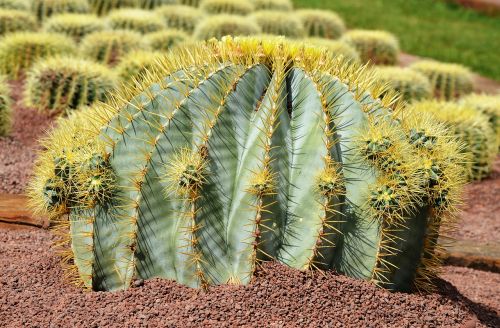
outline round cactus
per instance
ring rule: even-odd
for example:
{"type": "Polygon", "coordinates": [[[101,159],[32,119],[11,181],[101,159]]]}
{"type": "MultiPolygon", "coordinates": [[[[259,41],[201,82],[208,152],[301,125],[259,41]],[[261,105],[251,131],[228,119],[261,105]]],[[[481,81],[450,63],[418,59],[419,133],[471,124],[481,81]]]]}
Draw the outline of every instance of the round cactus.
{"type": "Polygon", "coordinates": [[[181,30],[175,29],[167,29],[165,30],[148,34],[146,36],[146,40],[149,44],[152,49],[156,51],[166,51],[170,50],[174,47],[189,40],[190,36],[185,32],[181,30]]]}
{"type": "Polygon", "coordinates": [[[25,103],[28,107],[32,107],[42,111],[68,112],[77,109],[90,105],[97,101],[106,101],[108,93],[116,87],[117,78],[113,72],[105,66],[96,63],[92,61],[68,57],[53,57],[48,59],[37,62],[27,74],[25,94],[25,103]]]}
{"type": "Polygon", "coordinates": [[[139,6],[142,8],[152,10],[150,9],[154,9],[163,5],[175,5],[180,4],[180,0],[138,0],[139,2],[139,6]]]}
{"type": "Polygon", "coordinates": [[[432,91],[430,83],[426,76],[413,70],[406,68],[390,67],[384,66],[386,67],[376,67],[376,75],[378,79],[388,84],[390,88],[401,94],[403,100],[407,102],[417,101],[431,98],[432,94],[432,91]]]}
{"type": "Polygon", "coordinates": [[[108,17],[109,25],[114,29],[127,29],[136,31],[142,33],[146,33],[155,32],[166,28],[166,25],[162,17],[153,12],[147,10],[126,8],[112,11],[108,17]]]}
{"type": "Polygon", "coordinates": [[[460,97],[473,91],[473,77],[471,72],[464,66],[456,64],[442,63],[430,60],[423,60],[415,63],[410,66],[413,69],[427,76],[430,81],[434,96],[439,99],[444,100],[452,100],[460,97]]]}
{"type": "Polygon", "coordinates": [[[10,133],[12,124],[12,116],[11,103],[10,90],[7,81],[5,77],[0,75],[0,137],[8,135],[10,133]]]}
{"type": "Polygon", "coordinates": [[[240,15],[247,15],[254,11],[253,3],[248,0],[203,0],[200,4],[200,9],[208,14],[213,15],[223,14],[240,15]]]}
{"type": "Polygon", "coordinates": [[[80,47],[83,55],[98,62],[113,66],[119,62],[123,56],[132,51],[136,50],[147,49],[148,47],[147,43],[143,41],[143,36],[137,32],[126,30],[117,30],[113,31],[107,31],[97,32],[90,34],[83,39],[80,47]]]}
{"type": "Polygon", "coordinates": [[[0,0],[0,8],[6,9],[19,10],[28,10],[30,7],[30,0],[0,0]]]}
{"type": "Polygon", "coordinates": [[[87,14],[61,14],[59,15],[53,16],[46,21],[43,27],[45,31],[49,32],[65,34],[66,35],[73,38],[78,43],[82,38],[91,33],[104,30],[106,27],[103,21],[96,16],[87,14]]]}
{"type": "Polygon", "coordinates": [[[8,33],[20,31],[30,31],[35,30],[37,26],[37,22],[34,16],[27,12],[19,10],[4,9],[0,9],[0,37],[8,33]]]}
{"type": "Polygon", "coordinates": [[[345,31],[345,25],[342,19],[334,12],[325,10],[307,9],[297,10],[296,13],[301,21],[307,34],[312,37],[317,37],[329,39],[339,39],[345,31]]]}
{"type": "Polygon", "coordinates": [[[259,27],[252,19],[235,15],[217,15],[206,17],[203,21],[198,24],[193,35],[195,39],[202,40],[207,40],[211,38],[220,38],[227,35],[239,36],[240,35],[245,36],[257,34],[261,32],[259,27]]]}
{"type": "Polygon", "coordinates": [[[76,47],[72,39],[59,34],[19,32],[7,35],[0,40],[0,74],[6,74],[11,78],[18,79],[25,70],[28,69],[39,59],[55,55],[70,54],[74,52],[76,47]]]}
{"type": "Polygon", "coordinates": [[[439,235],[453,220],[453,212],[461,187],[463,171],[456,163],[461,158],[457,142],[447,137],[447,130],[424,115],[403,115],[394,98],[363,69],[301,43],[290,43],[284,39],[227,38],[173,51],[152,69],[147,79],[118,92],[113,100],[66,120],[43,141],[44,150],[36,166],[35,178],[30,187],[31,205],[68,229],[66,261],[74,264],[68,275],[79,285],[99,290],[127,289],[137,279],[164,277],[190,286],[201,287],[213,284],[247,284],[260,262],[272,259],[301,270],[330,269],[395,290],[427,289],[438,269],[439,235]]]}
{"type": "Polygon", "coordinates": [[[256,10],[266,10],[287,11],[292,11],[293,9],[293,5],[291,1],[292,0],[253,0],[254,5],[256,10]]]}
{"type": "Polygon", "coordinates": [[[110,11],[115,9],[124,8],[137,7],[138,3],[137,0],[88,0],[92,12],[100,16],[107,15],[110,11]]]}
{"type": "Polygon", "coordinates": [[[416,103],[411,105],[410,109],[420,113],[431,113],[435,119],[447,126],[454,136],[464,144],[464,151],[467,155],[467,160],[463,162],[467,169],[470,180],[480,180],[488,176],[497,153],[496,136],[485,115],[479,113],[473,108],[451,102],[435,101],[430,100],[416,103]]]}
{"type": "Polygon", "coordinates": [[[43,22],[47,18],[53,15],[64,13],[88,13],[90,9],[87,0],[32,0],[32,10],[37,17],[38,21],[43,22]]]}
{"type": "Polygon", "coordinates": [[[291,38],[301,38],[306,36],[305,31],[299,18],[295,16],[285,12],[276,11],[268,10],[264,10],[253,13],[251,16],[257,23],[260,27],[263,33],[276,35],[280,35],[291,38]]]}
{"type": "Polygon", "coordinates": [[[313,45],[317,47],[326,49],[330,53],[334,56],[343,56],[347,60],[355,62],[359,62],[360,58],[358,53],[355,48],[344,42],[336,40],[325,39],[321,38],[308,38],[304,40],[304,41],[313,45]]]}
{"type": "Polygon", "coordinates": [[[141,51],[135,51],[125,56],[117,67],[116,70],[122,83],[129,83],[140,80],[143,75],[147,75],[149,70],[151,70],[163,55],[159,52],[141,51]]]}
{"type": "Polygon", "coordinates": [[[182,5],[184,5],[194,7],[198,7],[200,3],[201,0],[180,0],[182,5]]]}
{"type": "Polygon", "coordinates": [[[203,13],[201,10],[185,5],[168,5],[159,7],[156,11],[165,21],[167,27],[172,28],[180,29],[185,31],[189,33],[192,33],[199,21],[203,19],[203,13]]]}
{"type": "Polygon", "coordinates": [[[397,63],[399,52],[399,46],[397,38],[393,35],[385,31],[367,30],[353,30],[348,32],[343,36],[343,40],[356,48],[360,55],[363,62],[371,62],[372,64],[383,65],[393,65],[397,63]]]}
{"type": "Polygon", "coordinates": [[[475,94],[471,94],[463,98],[460,103],[467,107],[476,109],[478,111],[482,114],[488,117],[489,124],[496,133],[496,139],[498,147],[500,147],[500,96],[498,95],[475,94]]]}

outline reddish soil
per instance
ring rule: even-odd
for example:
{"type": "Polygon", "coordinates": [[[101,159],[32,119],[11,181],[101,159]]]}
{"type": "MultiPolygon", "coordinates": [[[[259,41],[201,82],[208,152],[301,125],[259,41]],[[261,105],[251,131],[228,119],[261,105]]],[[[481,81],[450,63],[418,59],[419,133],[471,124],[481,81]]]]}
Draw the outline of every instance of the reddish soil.
{"type": "Polygon", "coordinates": [[[252,327],[264,326],[273,327],[316,327],[320,326],[343,327],[498,327],[500,321],[495,311],[499,311],[498,302],[484,298],[500,294],[499,275],[454,268],[447,269],[447,274],[459,289],[444,280],[439,283],[440,293],[425,295],[392,293],[375,287],[369,283],[330,273],[311,276],[273,263],[267,264],[249,286],[222,286],[210,288],[207,292],[191,289],[167,280],[157,279],[147,280],[142,286],[119,292],[85,292],[64,282],[58,260],[49,247],[53,237],[48,231],[28,227],[15,230],[4,230],[0,228],[0,320],[5,327],[159,327],[197,327],[202,326],[225,327],[239,326],[252,327]],[[461,285],[460,270],[464,270],[469,276],[474,275],[485,287],[478,290],[472,281],[461,285]]]}
{"type": "Polygon", "coordinates": [[[11,135],[6,137],[0,137],[0,193],[4,192],[11,193],[22,193],[25,189],[26,184],[36,157],[37,140],[51,125],[54,119],[48,115],[32,109],[23,107],[22,102],[22,84],[18,82],[11,83],[12,96],[15,102],[13,112],[13,127],[11,135]]]}

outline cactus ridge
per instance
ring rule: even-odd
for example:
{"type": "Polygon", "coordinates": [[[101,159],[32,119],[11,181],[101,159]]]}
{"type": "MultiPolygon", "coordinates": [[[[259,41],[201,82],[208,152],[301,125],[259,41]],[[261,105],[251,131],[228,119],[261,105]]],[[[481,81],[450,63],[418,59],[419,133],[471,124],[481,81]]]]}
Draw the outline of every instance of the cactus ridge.
{"type": "Polygon", "coordinates": [[[381,286],[396,290],[427,289],[438,266],[434,234],[441,225],[450,225],[460,186],[446,181],[460,181],[461,167],[457,164],[458,144],[433,130],[433,122],[406,119],[397,96],[375,80],[368,68],[348,63],[302,43],[250,38],[225,38],[177,50],[160,60],[139,84],[120,91],[106,104],[95,106],[86,115],[92,120],[91,129],[80,134],[82,117],[70,117],[64,128],[54,130],[44,143],[48,147],[39,160],[30,193],[35,209],[48,212],[55,220],[69,212],[72,235],[63,238],[71,245],[74,267],[67,270],[75,282],[88,288],[107,290],[128,288],[134,279],[161,276],[190,286],[203,287],[213,284],[247,284],[260,262],[273,259],[302,270],[333,268],[348,275],[369,280],[381,286]],[[89,175],[108,182],[97,197],[83,192],[81,185],[89,175]],[[434,164],[427,168],[418,156],[425,156],[434,164]],[[90,165],[93,158],[100,158],[99,165],[90,165]]]}

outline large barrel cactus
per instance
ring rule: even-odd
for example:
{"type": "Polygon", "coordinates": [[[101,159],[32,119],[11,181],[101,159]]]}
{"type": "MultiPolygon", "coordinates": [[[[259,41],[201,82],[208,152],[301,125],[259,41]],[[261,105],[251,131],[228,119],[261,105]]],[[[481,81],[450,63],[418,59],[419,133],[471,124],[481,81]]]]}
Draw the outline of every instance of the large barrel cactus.
{"type": "Polygon", "coordinates": [[[429,289],[438,268],[439,230],[450,226],[462,179],[458,146],[446,136],[447,131],[424,116],[401,112],[393,95],[374,82],[365,69],[333,57],[315,48],[278,39],[226,38],[173,51],[142,80],[142,85],[123,90],[112,102],[68,118],[46,140],[30,190],[33,207],[50,214],[68,246],[64,254],[68,275],[77,284],[98,290],[127,289],[135,280],[159,276],[195,287],[203,287],[213,284],[246,284],[262,261],[275,260],[300,270],[333,269],[353,277],[371,280],[376,284],[394,290],[429,289]]]}

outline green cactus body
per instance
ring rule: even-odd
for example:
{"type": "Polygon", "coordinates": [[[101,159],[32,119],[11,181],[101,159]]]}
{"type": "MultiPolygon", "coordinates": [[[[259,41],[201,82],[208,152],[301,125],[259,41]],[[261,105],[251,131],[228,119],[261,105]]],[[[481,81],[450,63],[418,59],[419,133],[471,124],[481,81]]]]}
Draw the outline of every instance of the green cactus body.
{"type": "Polygon", "coordinates": [[[414,63],[410,67],[414,70],[419,72],[427,76],[431,84],[432,92],[437,99],[444,100],[453,100],[461,97],[473,91],[473,79],[472,74],[466,67],[456,64],[442,63],[429,60],[425,60],[414,63]]]}
{"type": "Polygon", "coordinates": [[[213,38],[219,39],[226,35],[239,36],[247,36],[257,34],[261,32],[260,28],[252,19],[235,15],[216,15],[214,16],[208,16],[198,24],[193,34],[193,38],[200,40],[207,40],[213,38]]]}
{"type": "Polygon", "coordinates": [[[106,100],[108,92],[112,91],[116,86],[116,75],[105,66],[87,60],[68,58],[70,57],[54,57],[43,61],[37,62],[34,66],[27,74],[27,78],[25,94],[25,101],[27,106],[36,108],[42,111],[68,111],[91,105],[95,102],[106,100]]]}
{"type": "Polygon", "coordinates": [[[0,0],[0,8],[6,9],[17,10],[27,10],[31,7],[30,6],[29,0],[0,0]]]}
{"type": "Polygon", "coordinates": [[[142,33],[148,33],[162,30],[166,28],[166,24],[160,16],[153,12],[147,10],[126,8],[112,11],[108,17],[109,24],[113,29],[124,30],[133,30],[142,33]]]}
{"type": "Polygon", "coordinates": [[[5,77],[0,75],[0,137],[8,135],[10,132],[12,124],[12,116],[11,103],[10,90],[9,86],[5,77]]]}
{"type": "Polygon", "coordinates": [[[345,25],[342,19],[336,13],[329,11],[313,9],[304,9],[295,11],[301,21],[308,36],[330,39],[339,39],[345,31],[345,25]]]}
{"type": "Polygon", "coordinates": [[[348,44],[342,41],[325,39],[321,38],[308,38],[303,40],[319,48],[323,48],[334,56],[343,56],[347,60],[358,63],[360,61],[360,57],[356,49],[348,44]]]}
{"type": "Polygon", "coordinates": [[[175,29],[167,29],[161,31],[148,34],[146,36],[147,41],[150,45],[153,50],[158,51],[164,52],[168,51],[181,44],[190,40],[190,36],[185,32],[181,30],[175,29]]]}
{"type": "Polygon", "coordinates": [[[264,10],[255,12],[250,16],[254,19],[260,27],[263,33],[267,34],[280,35],[291,38],[301,38],[306,36],[304,28],[299,18],[290,14],[286,12],[277,11],[271,10],[264,10]]]}
{"type": "Polygon", "coordinates": [[[139,0],[139,6],[142,8],[150,10],[154,9],[163,5],[175,5],[180,4],[180,0],[139,0]]]}
{"type": "Polygon", "coordinates": [[[124,55],[132,51],[145,50],[149,48],[147,44],[139,33],[127,30],[117,30],[113,31],[107,31],[95,32],[88,35],[82,40],[80,47],[83,56],[93,60],[110,66],[114,66],[118,64],[124,55]]]}
{"type": "Polygon", "coordinates": [[[292,11],[293,9],[293,5],[291,1],[289,0],[253,0],[254,6],[255,6],[255,10],[267,10],[286,11],[292,11]]]}
{"type": "Polygon", "coordinates": [[[464,104],[467,107],[475,109],[482,114],[488,117],[490,125],[496,134],[496,143],[500,148],[500,96],[496,95],[477,94],[473,94],[463,98],[460,103],[464,104]]]}
{"type": "Polygon", "coordinates": [[[200,9],[210,15],[224,14],[239,15],[247,15],[251,13],[254,9],[253,5],[251,1],[243,0],[203,0],[200,4],[200,9]]]}
{"type": "Polygon", "coordinates": [[[0,73],[5,74],[12,78],[17,79],[38,60],[52,56],[70,54],[74,53],[76,47],[73,41],[69,38],[59,34],[18,32],[3,37],[0,41],[0,73]]]}
{"type": "Polygon", "coordinates": [[[203,19],[204,14],[201,10],[185,5],[166,5],[166,6],[157,7],[156,11],[164,20],[168,28],[173,28],[182,30],[188,33],[192,33],[199,21],[203,19]]]}
{"type": "Polygon", "coordinates": [[[385,31],[369,30],[353,30],[346,32],[342,39],[356,48],[360,55],[363,62],[371,62],[372,64],[383,65],[394,65],[397,63],[399,52],[399,44],[397,38],[393,35],[385,31]]]}
{"type": "Polygon", "coordinates": [[[60,33],[72,37],[78,43],[82,38],[91,33],[104,30],[106,27],[104,22],[96,16],[85,14],[62,14],[53,16],[46,21],[43,27],[45,31],[52,33],[60,33]]]}
{"type": "Polygon", "coordinates": [[[33,12],[37,18],[39,22],[42,22],[49,17],[53,15],[64,13],[88,13],[90,9],[87,0],[33,0],[31,8],[33,12]]]}
{"type": "Polygon", "coordinates": [[[431,98],[432,92],[431,84],[426,76],[416,71],[411,70],[407,68],[389,67],[382,67],[376,67],[376,75],[383,82],[388,84],[390,88],[401,94],[403,100],[409,102],[423,100],[431,98]]]}
{"type": "MultiPolygon", "coordinates": [[[[194,287],[216,284],[246,284],[261,261],[274,259],[300,270],[333,268],[351,276],[369,280],[381,286],[397,290],[411,290],[420,276],[432,278],[434,263],[424,263],[424,254],[435,260],[434,248],[426,247],[426,233],[430,224],[430,208],[436,210],[427,168],[422,164],[418,144],[430,145],[425,134],[410,133],[418,124],[396,116],[399,111],[392,94],[371,81],[364,69],[325,55],[323,51],[301,44],[275,39],[226,38],[175,51],[157,63],[140,83],[122,92],[107,104],[90,109],[86,117],[92,117],[97,130],[80,134],[82,115],[68,118],[64,129],[55,129],[44,144],[51,145],[40,157],[30,192],[34,208],[47,211],[54,218],[70,213],[71,236],[67,236],[76,265],[71,271],[76,282],[97,290],[127,289],[134,280],[160,276],[194,287]],[[87,193],[89,177],[99,182],[98,192],[87,193]],[[398,235],[411,237],[393,244],[398,235]],[[99,165],[91,164],[97,156],[99,165]]],[[[440,154],[455,155],[457,146],[443,135],[437,135],[440,154]]],[[[451,168],[440,175],[454,180],[461,172],[450,159],[451,168]]],[[[453,207],[452,199],[441,208],[440,224],[453,207]]],[[[424,155],[441,163],[446,162],[429,151],[424,155]]],[[[460,186],[442,185],[456,193],[460,186]]],[[[428,287],[421,283],[416,288],[428,287]]]]}
{"type": "Polygon", "coordinates": [[[5,9],[0,9],[0,36],[10,33],[20,31],[31,31],[37,29],[37,24],[36,20],[33,15],[27,12],[19,10],[5,9]]]}

